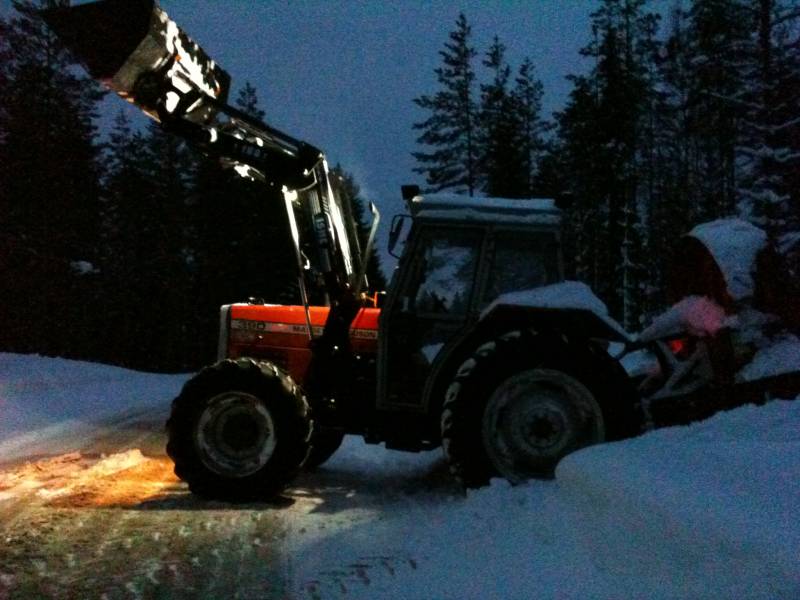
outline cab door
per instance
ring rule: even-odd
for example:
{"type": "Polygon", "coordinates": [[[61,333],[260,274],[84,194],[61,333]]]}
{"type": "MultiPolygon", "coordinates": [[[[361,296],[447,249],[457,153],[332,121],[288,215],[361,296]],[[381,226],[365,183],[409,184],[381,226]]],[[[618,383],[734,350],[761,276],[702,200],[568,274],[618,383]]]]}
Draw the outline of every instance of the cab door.
{"type": "Polygon", "coordinates": [[[476,317],[478,300],[476,284],[485,235],[481,228],[450,226],[446,228],[430,226],[421,226],[416,235],[412,235],[394,285],[383,311],[380,334],[378,407],[382,409],[422,409],[422,392],[432,364],[444,344],[476,317]]]}

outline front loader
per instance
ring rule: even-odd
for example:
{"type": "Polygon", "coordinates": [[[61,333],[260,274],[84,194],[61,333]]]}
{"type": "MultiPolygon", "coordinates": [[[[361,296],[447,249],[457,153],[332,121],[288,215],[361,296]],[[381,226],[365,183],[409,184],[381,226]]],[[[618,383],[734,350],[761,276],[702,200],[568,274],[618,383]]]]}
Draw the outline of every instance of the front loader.
{"type": "Polygon", "coordinates": [[[379,219],[376,210],[367,248],[360,248],[351,209],[338,196],[322,152],[236,110],[225,103],[231,78],[151,0],[103,0],[43,12],[46,21],[96,78],[168,129],[243,175],[282,188],[302,304],[295,307],[241,302],[221,307],[218,361],[189,380],[174,402],[168,424],[168,453],[174,461],[176,474],[201,496],[237,500],[262,498],[279,493],[301,468],[315,468],[333,454],[346,434],[359,434],[368,442],[411,452],[443,447],[453,473],[465,486],[481,486],[497,475],[516,483],[532,477],[552,477],[560,458],[587,445],[638,435],[652,420],[649,398],[695,396],[718,385],[709,373],[706,346],[697,344],[683,357],[668,344],[683,333],[671,330],[644,343],[628,334],[608,316],[605,307],[583,283],[565,282],[560,242],[561,208],[550,199],[511,200],[423,194],[413,186],[403,188],[409,214],[395,218],[390,233],[390,253],[402,246],[398,266],[381,307],[368,296],[365,274],[379,219]],[[632,378],[611,353],[614,342],[623,353],[649,348],[658,359],[654,371],[632,378]],[[324,286],[326,304],[312,307],[305,290],[309,282],[324,286]]]}

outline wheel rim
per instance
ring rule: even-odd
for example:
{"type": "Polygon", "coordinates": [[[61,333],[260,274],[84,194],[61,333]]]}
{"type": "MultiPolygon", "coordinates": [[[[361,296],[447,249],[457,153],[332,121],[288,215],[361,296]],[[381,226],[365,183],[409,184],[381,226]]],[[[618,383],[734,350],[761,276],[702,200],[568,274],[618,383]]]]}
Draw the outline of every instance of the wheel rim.
{"type": "Polygon", "coordinates": [[[270,412],[256,396],[242,392],[226,392],[212,398],[201,415],[195,430],[195,443],[200,459],[207,468],[220,475],[239,478],[251,475],[264,467],[273,455],[277,443],[274,421],[270,412]]]}
{"type": "Polygon", "coordinates": [[[535,369],[520,373],[504,381],[495,391],[488,402],[484,414],[482,429],[482,441],[490,461],[499,473],[514,484],[536,476],[551,475],[559,459],[576,449],[604,441],[605,434],[602,412],[592,393],[576,379],[560,371],[544,369],[535,369]]]}

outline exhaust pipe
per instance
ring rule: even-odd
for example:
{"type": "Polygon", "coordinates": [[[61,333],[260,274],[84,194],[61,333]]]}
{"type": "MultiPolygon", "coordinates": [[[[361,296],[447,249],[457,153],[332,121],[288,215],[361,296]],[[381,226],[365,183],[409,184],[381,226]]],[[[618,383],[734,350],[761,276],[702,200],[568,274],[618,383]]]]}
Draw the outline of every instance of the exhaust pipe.
{"type": "Polygon", "coordinates": [[[62,6],[41,11],[42,17],[67,48],[85,65],[91,76],[159,122],[169,119],[183,119],[199,124],[207,124],[214,119],[219,106],[226,103],[231,81],[227,72],[222,69],[182,30],[167,15],[154,0],[101,0],[72,7],[62,6]]]}

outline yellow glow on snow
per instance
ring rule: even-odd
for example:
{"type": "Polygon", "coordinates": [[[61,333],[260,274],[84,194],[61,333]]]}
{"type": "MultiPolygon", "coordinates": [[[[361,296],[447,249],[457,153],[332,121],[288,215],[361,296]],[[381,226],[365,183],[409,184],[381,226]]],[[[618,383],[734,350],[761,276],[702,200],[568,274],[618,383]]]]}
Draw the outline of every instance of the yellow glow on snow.
{"type": "Polygon", "coordinates": [[[179,483],[173,472],[172,462],[166,457],[145,457],[138,448],[98,459],[88,458],[76,452],[23,465],[12,470],[0,473],[0,501],[20,497],[26,492],[36,490],[36,496],[54,506],[63,507],[130,507],[164,496],[179,483]]]}

